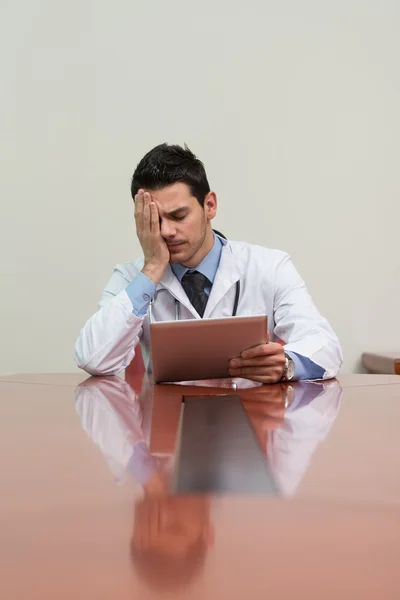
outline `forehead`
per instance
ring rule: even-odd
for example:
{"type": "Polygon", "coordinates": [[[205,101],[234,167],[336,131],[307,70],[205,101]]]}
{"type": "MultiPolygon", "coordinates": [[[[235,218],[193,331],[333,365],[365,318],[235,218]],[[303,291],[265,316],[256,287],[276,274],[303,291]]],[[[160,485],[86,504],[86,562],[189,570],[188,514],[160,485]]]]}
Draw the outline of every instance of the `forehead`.
{"type": "Polygon", "coordinates": [[[164,212],[168,212],[184,206],[191,206],[192,204],[197,202],[197,200],[191,193],[189,186],[183,182],[180,182],[167,186],[158,190],[147,190],[150,192],[152,199],[157,205],[158,209],[164,212]]]}

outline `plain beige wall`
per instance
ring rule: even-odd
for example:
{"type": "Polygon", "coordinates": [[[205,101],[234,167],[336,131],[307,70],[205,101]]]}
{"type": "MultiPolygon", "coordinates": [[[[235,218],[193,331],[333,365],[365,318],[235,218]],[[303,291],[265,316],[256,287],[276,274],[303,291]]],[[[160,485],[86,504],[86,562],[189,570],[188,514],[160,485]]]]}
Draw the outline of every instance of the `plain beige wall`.
{"type": "Polygon", "coordinates": [[[145,152],[162,141],[187,143],[206,164],[210,182],[221,203],[216,224],[227,236],[289,251],[322,313],[328,318],[341,339],[345,355],[344,371],[356,370],[362,350],[400,350],[399,286],[400,44],[400,5],[399,1],[322,0],[251,1],[237,3],[219,0],[188,1],[76,0],[65,2],[23,0],[1,4],[2,173],[1,178],[1,341],[0,374],[40,371],[74,371],[73,344],[80,328],[92,313],[115,264],[138,256],[129,186],[134,167],[145,152]]]}

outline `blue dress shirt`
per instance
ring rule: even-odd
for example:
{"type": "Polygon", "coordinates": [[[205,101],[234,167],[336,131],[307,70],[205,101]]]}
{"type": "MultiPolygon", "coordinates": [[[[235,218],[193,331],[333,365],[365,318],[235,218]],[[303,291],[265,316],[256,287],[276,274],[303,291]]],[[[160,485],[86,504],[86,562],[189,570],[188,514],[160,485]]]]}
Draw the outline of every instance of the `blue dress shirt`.
{"type": "MultiPolygon", "coordinates": [[[[133,305],[133,313],[141,319],[146,315],[150,302],[155,294],[156,286],[147,276],[140,272],[132,281],[125,290],[133,305]]],[[[223,244],[220,238],[214,235],[214,245],[195,270],[201,273],[207,277],[212,284],[204,289],[209,296],[219,265],[223,244]]],[[[294,379],[298,380],[313,379],[318,379],[322,378],[325,372],[323,368],[312,361],[308,358],[293,352],[286,353],[294,361],[295,367],[294,379]]],[[[171,264],[171,269],[180,282],[186,272],[192,270],[180,264],[171,264]]]]}
{"type": "Polygon", "coordinates": [[[211,283],[211,285],[204,288],[205,293],[209,295],[219,266],[223,244],[220,238],[214,235],[214,245],[210,251],[196,268],[197,269],[190,269],[180,264],[171,264],[171,268],[177,278],[181,282],[186,272],[195,270],[206,276],[211,283]]]}

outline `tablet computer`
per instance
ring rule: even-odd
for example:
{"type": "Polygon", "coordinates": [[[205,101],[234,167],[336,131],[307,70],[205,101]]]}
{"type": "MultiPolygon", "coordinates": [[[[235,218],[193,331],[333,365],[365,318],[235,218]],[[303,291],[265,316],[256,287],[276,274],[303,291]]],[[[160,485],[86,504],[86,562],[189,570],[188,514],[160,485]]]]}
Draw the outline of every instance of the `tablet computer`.
{"type": "Polygon", "coordinates": [[[220,378],[229,378],[229,360],[240,355],[243,350],[267,342],[268,338],[268,320],[265,314],[255,316],[240,316],[212,319],[201,319],[155,322],[150,324],[152,367],[155,382],[164,382],[185,381],[220,378]]]}

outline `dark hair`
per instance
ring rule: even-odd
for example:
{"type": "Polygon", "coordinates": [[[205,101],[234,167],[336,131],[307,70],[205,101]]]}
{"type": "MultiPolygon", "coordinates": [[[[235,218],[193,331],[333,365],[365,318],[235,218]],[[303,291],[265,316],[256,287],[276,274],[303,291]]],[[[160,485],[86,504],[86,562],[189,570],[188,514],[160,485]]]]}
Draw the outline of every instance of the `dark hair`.
{"type": "Polygon", "coordinates": [[[144,188],[152,190],[157,190],[180,181],[188,185],[193,196],[196,197],[200,205],[204,207],[204,202],[206,195],[210,192],[210,188],[203,163],[194,155],[186,145],[182,147],[178,145],[170,145],[163,143],[150,150],[141,160],[137,166],[133,175],[131,185],[131,192],[133,200],[139,189],[144,188]]]}
{"type": "Polygon", "coordinates": [[[204,568],[207,552],[207,547],[203,540],[198,540],[189,550],[187,554],[182,558],[166,556],[159,552],[154,550],[138,551],[131,542],[130,549],[131,564],[135,572],[140,578],[146,582],[148,586],[154,590],[173,591],[190,586],[201,573],[204,568]]]}

